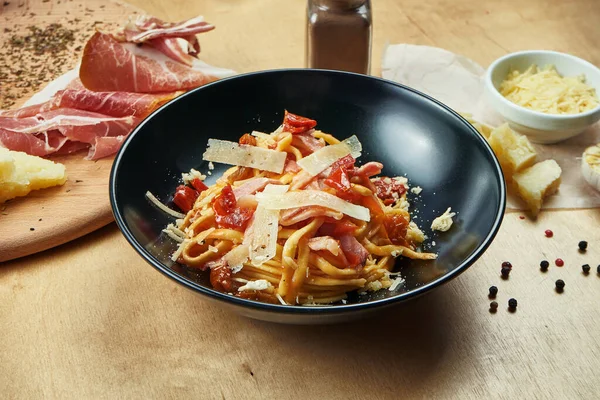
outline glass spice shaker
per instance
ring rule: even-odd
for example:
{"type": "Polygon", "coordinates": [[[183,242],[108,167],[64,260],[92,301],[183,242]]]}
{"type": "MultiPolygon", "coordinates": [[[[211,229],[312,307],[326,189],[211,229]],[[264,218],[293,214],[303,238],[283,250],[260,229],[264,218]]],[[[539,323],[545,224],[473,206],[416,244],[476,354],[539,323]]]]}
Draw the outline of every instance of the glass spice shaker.
{"type": "Polygon", "coordinates": [[[310,68],[340,70],[366,74],[370,73],[372,30],[371,0],[308,0],[306,36],[306,67],[310,68]]]}

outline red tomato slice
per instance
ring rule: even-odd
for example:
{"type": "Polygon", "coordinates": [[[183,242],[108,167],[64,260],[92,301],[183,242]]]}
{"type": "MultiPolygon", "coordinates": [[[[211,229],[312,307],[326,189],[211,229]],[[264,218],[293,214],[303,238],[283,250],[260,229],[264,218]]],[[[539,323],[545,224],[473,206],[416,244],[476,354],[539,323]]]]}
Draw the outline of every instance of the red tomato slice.
{"type": "Polygon", "coordinates": [[[389,238],[392,243],[397,244],[406,245],[406,237],[408,225],[408,221],[404,216],[397,214],[387,214],[383,220],[383,224],[385,228],[389,238]]]}
{"type": "Polygon", "coordinates": [[[193,208],[194,203],[198,196],[199,195],[197,191],[189,187],[184,185],[179,185],[176,189],[174,196],[173,201],[182,211],[186,213],[193,208]]]}
{"type": "Polygon", "coordinates": [[[236,201],[235,196],[232,189],[228,183],[222,190],[220,194],[213,199],[212,206],[214,211],[217,216],[221,215],[222,216],[232,213],[236,206],[236,201]]]}
{"type": "Polygon", "coordinates": [[[190,183],[199,193],[203,192],[203,191],[208,189],[208,186],[202,181],[198,178],[194,178],[190,183]]]}
{"type": "Polygon", "coordinates": [[[283,130],[296,134],[305,132],[313,128],[317,125],[317,121],[304,117],[289,113],[286,109],[283,124],[283,130]]]}

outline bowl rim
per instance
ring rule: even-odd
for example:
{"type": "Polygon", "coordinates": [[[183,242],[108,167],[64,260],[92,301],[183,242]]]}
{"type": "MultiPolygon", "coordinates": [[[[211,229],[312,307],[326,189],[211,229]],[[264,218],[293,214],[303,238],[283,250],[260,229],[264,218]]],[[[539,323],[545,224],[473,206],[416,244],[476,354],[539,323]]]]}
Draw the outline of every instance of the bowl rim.
{"type": "Polygon", "coordinates": [[[278,313],[304,315],[316,313],[321,315],[342,313],[368,309],[381,308],[417,297],[457,277],[477,261],[490,245],[497,234],[503,220],[506,203],[506,186],[499,162],[489,144],[471,124],[459,114],[441,102],[408,86],[377,77],[342,71],[299,68],[284,68],[245,73],[218,80],[189,91],[163,105],[144,119],[127,138],[116,155],[110,172],[109,191],[110,203],[117,226],[128,242],[144,260],[164,275],[190,290],[215,300],[256,310],[278,313]],[[480,141],[490,157],[500,189],[498,206],[492,227],[479,246],[464,260],[450,272],[413,290],[402,293],[392,297],[360,303],[329,305],[290,305],[263,303],[256,301],[237,297],[208,288],[180,275],[159,261],[138,242],[127,225],[119,209],[116,194],[117,177],[123,157],[132,141],[144,128],[149,122],[165,108],[211,86],[238,79],[251,79],[253,76],[290,73],[346,75],[356,79],[373,80],[398,87],[418,95],[436,104],[460,120],[471,133],[480,141]]]}
{"type": "MultiPolygon", "coordinates": [[[[542,118],[551,121],[573,121],[591,116],[595,114],[600,114],[600,103],[594,108],[585,112],[576,114],[549,114],[529,109],[516,104],[504,97],[495,86],[492,81],[492,76],[493,72],[501,63],[514,58],[530,55],[553,55],[567,59],[572,62],[585,65],[596,71],[600,78],[600,69],[596,66],[588,61],[573,55],[556,51],[548,50],[526,50],[507,54],[493,61],[487,69],[485,75],[485,85],[493,98],[509,108],[513,111],[520,113],[524,116],[542,118]]],[[[600,87],[596,90],[600,93],[600,87]]]]}

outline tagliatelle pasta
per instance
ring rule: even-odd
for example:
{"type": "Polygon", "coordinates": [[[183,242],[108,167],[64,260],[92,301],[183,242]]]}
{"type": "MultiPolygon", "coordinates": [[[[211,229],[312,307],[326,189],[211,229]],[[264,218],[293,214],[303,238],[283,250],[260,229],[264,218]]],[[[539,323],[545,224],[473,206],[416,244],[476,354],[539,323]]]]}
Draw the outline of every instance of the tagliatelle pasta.
{"type": "Polygon", "coordinates": [[[220,161],[233,165],[212,185],[206,186],[198,173],[178,187],[174,197],[174,203],[186,213],[184,218],[165,230],[178,238],[179,246],[173,257],[179,263],[191,268],[210,271],[210,281],[214,289],[236,296],[265,302],[291,304],[328,304],[344,300],[350,291],[363,292],[397,288],[400,284],[391,272],[397,257],[431,260],[436,258],[436,254],[417,251],[424,236],[410,218],[405,197],[408,187],[406,178],[376,177],[384,166],[374,161],[357,167],[352,154],[356,155],[357,138],[344,142],[330,135],[314,129],[316,121],[285,112],[284,124],[271,134],[257,132],[243,135],[236,146],[236,154],[243,154],[245,165],[252,165],[254,153],[261,157],[270,153],[252,151],[253,147],[269,150],[278,158],[285,157],[285,165],[281,172],[266,171],[237,164],[235,155],[218,154],[220,161]],[[352,148],[343,150],[344,143],[351,143],[352,148]],[[330,157],[333,153],[344,155],[340,158],[330,157]],[[337,145],[335,152],[326,148],[337,145]]]}

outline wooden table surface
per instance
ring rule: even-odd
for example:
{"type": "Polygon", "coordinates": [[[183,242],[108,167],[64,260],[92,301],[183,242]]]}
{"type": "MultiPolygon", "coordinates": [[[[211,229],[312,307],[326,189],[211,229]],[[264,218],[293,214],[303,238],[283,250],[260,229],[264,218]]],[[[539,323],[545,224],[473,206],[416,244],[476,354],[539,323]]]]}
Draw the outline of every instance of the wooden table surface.
{"type": "MultiPolygon", "coordinates": [[[[377,318],[344,325],[303,327],[274,325],[230,315],[160,275],[138,257],[113,224],[58,248],[0,265],[0,394],[6,398],[192,398],[225,399],[266,398],[344,399],[373,398],[569,398],[600,399],[600,278],[595,271],[600,261],[600,210],[543,212],[537,222],[519,219],[517,212],[508,214],[496,239],[484,256],[468,271],[440,289],[377,318]],[[487,290],[491,284],[498,285],[500,309],[495,315],[488,312],[487,290]],[[539,272],[539,261],[564,258],[564,268],[552,267],[547,274],[539,272]],[[510,260],[515,266],[508,282],[499,278],[500,262],[510,260]],[[511,296],[519,300],[517,313],[506,312],[506,302],[511,296]],[[554,281],[560,277],[567,283],[564,294],[554,292],[554,281]],[[586,255],[577,251],[578,240],[590,242],[586,255]],[[588,277],[580,271],[585,262],[593,267],[588,277]],[[552,240],[543,236],[545,228],[555,231],[552,240]]],[[[470,0],[378,0],[374,2],[373,73],[378,74],[384,44],[405,42],[438,46],[466,55],[485,65],[509,51],[537,48],[567,51],[600,65],[600,2],[593,0],[474,1],[470,0]]],[[[303,66],[304,0],[135,0],[131,3],[159,17],[176,20],[202,13],[218,29],[201,37],[203,58],[213,64],[242,71],[303,66]]]]}

